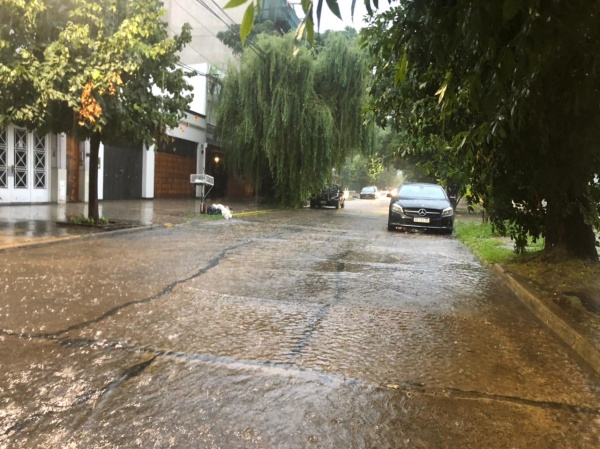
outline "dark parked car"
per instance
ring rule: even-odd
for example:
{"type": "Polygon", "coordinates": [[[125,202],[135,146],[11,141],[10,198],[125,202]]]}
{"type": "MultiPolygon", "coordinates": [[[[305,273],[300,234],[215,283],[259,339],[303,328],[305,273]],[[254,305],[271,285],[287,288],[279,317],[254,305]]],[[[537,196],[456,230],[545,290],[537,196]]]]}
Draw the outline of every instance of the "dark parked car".
{"type": "Polygon", "coordinates": [[[369,186],[363,188],[360,193],[360,199],[376,199],[378,194],[378,190],[377,187],[373,186],[369,186]]]}
{"type": "Polygon", "coordinates": [[[332,206],[339,210],[340,207],[344,208],[345,202],[345,196],[344,192],[339,185],[335,184],[331,184],[329,185],[325,185],[322,190],[318,195],[313,196],[310,200],[310,207],[315,208],[323,206],[332,206]]]}
{"type": "Polygon", "coordinates": [[[393,230],[398,227],[434,229],[439,229],[446,233],[452,233],[453,229],[454,211],[451,202],[444,189],[440,185],[423,183],[405,183],[400,186],[396,195],[391,198],[389,209],[388,224],[388,230],[393,230]]]}

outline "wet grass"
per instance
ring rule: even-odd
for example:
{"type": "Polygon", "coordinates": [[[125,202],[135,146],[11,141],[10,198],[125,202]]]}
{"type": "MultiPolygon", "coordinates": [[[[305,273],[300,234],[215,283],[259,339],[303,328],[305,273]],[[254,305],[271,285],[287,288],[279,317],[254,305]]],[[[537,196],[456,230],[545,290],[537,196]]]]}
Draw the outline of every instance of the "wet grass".
{"type": "Polygon", "coordinates": [[[457,216],[455,223],[455,236],[465,244],[479,259],[488,264],[493,264],[497,263],[505,266],[515,275],[528,281],[529,284],[550,297],[556,297],[556,293],[575,292],[584,292],[598,304],[600,300],[600,263],[573,259],[568,259],[557,261],[551,261],[544,257],[543,248],[543,240],[533,243],[527,249],[526,253],[519,255],[515,253],[513,248],[514,242],[493,232],[492,225],[481,222],[481,217],[474,214],[463,214],[457,216]]]}
{"type": "Polygon", "coordinates": [[[104,217],[100,217],[99,219],[95,220],[94,218],[88,217],[82,214],[78,216],[72,216],[68,217],[68,221],[70,224],[83,225],[104,225],[109,223],[108,219],[104,217]]]}
{"type": "Polygon", "coordinates": [[[543,249],[543,241],[538,240],[537,242],[530,241],[525,253],[523,254],[516,254],[514,250],[514,243],[507,237],[503,237],[493,231],[493,227],[488,223],[484,223],[479,220],[458,220],[455,224],[455,235],[460,240],[476,255],[485,262],[491,264],[497,263],[504,264],[525,263],[531,260],[537,253],[543,249]]]}
{"type": "Polygon", "coordinates": [[[194,219],[198,218],[208,220],[219,220],[224,219],[224,218],[222,214],[211,214],[188,211],[183,214],[184,218],[189,219],[194,219]]]}

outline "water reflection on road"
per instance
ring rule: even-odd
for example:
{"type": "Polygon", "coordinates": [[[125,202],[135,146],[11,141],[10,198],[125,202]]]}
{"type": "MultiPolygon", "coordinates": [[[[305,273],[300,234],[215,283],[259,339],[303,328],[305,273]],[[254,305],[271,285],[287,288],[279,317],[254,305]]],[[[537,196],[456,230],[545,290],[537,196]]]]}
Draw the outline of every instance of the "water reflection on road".
{"type": "Polygon", "coordinates": [[[565,348],[454,238],[435,234],[388,232],[385,225],[386,201],[354,201],[341,210],[280,211],[231,221],[196,222],[189,225],[11,252],[0,275],[4,287],[0,314],[0,447],[223,447],[227,448],[320,447],[384,448],[525,447],[597,447],[600,441],[599,380],[565,348]]]}

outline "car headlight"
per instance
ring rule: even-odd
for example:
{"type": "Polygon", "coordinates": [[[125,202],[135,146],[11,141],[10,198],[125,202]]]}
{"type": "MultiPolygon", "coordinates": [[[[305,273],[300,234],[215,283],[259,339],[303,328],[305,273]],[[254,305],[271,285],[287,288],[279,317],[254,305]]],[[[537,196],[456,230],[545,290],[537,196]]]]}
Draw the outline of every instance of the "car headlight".
{"type": "Polygon", "coordinates": [[[441,215],[444,216],[449,216],[453,215],[453,208],[451,207],[449,207],[443,210],[441,215]]]}
{"type": "Polygon", "coordinates": [[[395,203],[394,203],[391,207],[392,212],[396,213],[403,214],[403,209],[399,204],[395,203]]]}

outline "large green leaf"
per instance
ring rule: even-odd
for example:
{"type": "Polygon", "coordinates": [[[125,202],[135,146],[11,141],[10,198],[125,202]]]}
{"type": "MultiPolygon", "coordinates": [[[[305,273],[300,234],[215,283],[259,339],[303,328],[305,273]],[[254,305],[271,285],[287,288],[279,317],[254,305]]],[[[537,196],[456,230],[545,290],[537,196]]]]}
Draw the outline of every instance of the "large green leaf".
{"type": "Polygon", "coordinates": [[[240,29],[240,35],[242,43],[245,43],[245,39],[250,33],[253,27],[254,21],[254,4],[251,2],[245,11],[240,29]]]}
{"type": "Polygon", "coordinates": [[[335,15],[340,19],[342,19],[339,6],[338,4],[338,0],[326,0],[328,6],[331,12],[335,15]]]}
{"type": "MultiPolygon", "coordinates": [[[[236,7],[241,5],[247,2],[249,0],[230,0],[224,7],[224,9],[227,9],[236,7]]],[[[252,4],[252,0],[250,0],[251,2],[252,4]]]]}
{"type": "Polygon", "coordinates": [[[316,14],[319,27],[320,27],[320,21],[322,10],[323,4],[323,0],[318,0],[316,14]]]}
{"type": "Polygon", "coordinates": [[[395,79],[394,84],[395,82],[395,86],[397,86],[405,81],[408,65],[408,58],[407,51],[405,50],[402,57],[401,61],[397,64],[397,70],[395,79]]]}

